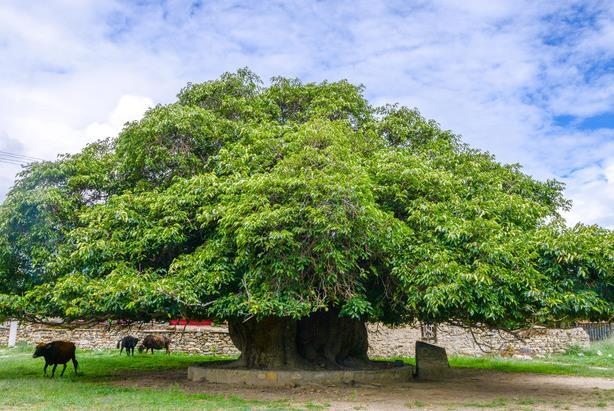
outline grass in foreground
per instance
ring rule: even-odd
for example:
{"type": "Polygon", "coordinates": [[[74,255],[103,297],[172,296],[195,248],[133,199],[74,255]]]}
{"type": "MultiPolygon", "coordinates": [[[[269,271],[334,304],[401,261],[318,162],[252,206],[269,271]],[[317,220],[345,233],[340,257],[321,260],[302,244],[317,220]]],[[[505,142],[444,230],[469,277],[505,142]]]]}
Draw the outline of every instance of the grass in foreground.
{"type": "MultiPolygon", "coordinates": [[[[94,381],[98,382],[117,378],[118,373],[133,371],[151,371],[183,368],[198,362],[212,361],[231,358],[227,357],[204,356],[175,353],[167,355],[157,351],[155,355],[137,354],[132,357],[120,356],[118,351],[94,351],[77,349],[77,359],[79,363],[79,381],[94,381]]],[[[31,378],[43,377],[44,358],[32,359],[33,347],[26,345],[21,345],[11,349],[0,349],[0,362],[3,368],[0,380],[31,378]]],[[[74,378],[73,364],[69,362],[64,377],[74,378]]],[[[56,377],[61,371],[61,366],[57,366],[56,377]]],[[[51,367],[47,371],[50,376],[51,367]]]]}
{"type": "MultiPolygon", "coordinates": [[[[130,372],[156,371],[180,369],[194,363],[222,359],[222,357],[203,356],[174,353],[169,356],[159,352],[154,355],[136,355],[132,358],[121,356],[115,351],[78,351],[80,376],[75,377],[70,365],[63,378],[50,379],[43,377],[42,370],[44,363],[42,359],[31,359],[33,348],[29,346],[22,346],[12,349],[0,349],[0,409],[80,409],[106,410],[130,408],[155,410],[168,409],[229,409],[233,410],[264,409],[320,409],[326,407],[321,404],[308,403],[297,406],[288,400],[274,401],[262,401],[246,400],[236,396],[207,393],[186,393],[177,387],[152,389],[135,387],[123,387],[109,384],[130,372]]],[[[532,361],[489,357],[478,358],[468,357],[450,357],[452,367],[490,369],[499,371],[608,377],[614,377],[614,340],[592,345],[588,350],[572,349],[568,353],[532,361]]],[[[493,408],[495,403],[463,404],[465,406],[493,408]]],[[[607,398],[592,407],[611,402],[614,398],[607,398]]],[[[506,406],[529,406],[532,404],[506,403],[506,406]]],[[[414,358],[402,358],[406,363],[415,364],[414,358]]]]}
{"type": "MultiPolygon", "coordinates": [[[[218,357],[200,356],[175,353],[169,356],[159,353],[152,356],[136,355],[131,359],[113,352],[77,351],[80,375],[75,377],[72,368],[67,368],[64,377],[59,379],[60,365],[53,380],[42,376],[43,359],[31,359],[32,348],[23,346],[12,349],[0,349],[0,409],[26,409],[30,410],[45,409],[93,409],[97,410],[126,409],[147,409],[151,410],[184,409],[204,410],[221,409],[288,409],[293,408],[289,401],[256,401],[218,394],[186,393],[176,387],[168,389],[151,389],[114,386],[108,383],[121,377],[122,373],[133,371],[151,371],[184,368],[193,363],[221,359],[218,357]]],[[[304,408],[313,406],[307,403],[304,408]]]]}

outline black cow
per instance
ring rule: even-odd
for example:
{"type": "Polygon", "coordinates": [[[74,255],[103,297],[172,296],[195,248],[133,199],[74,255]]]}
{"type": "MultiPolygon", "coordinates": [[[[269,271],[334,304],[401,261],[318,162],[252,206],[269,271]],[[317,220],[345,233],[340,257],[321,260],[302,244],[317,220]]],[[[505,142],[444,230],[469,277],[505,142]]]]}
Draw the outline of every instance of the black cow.
{"type": "Polygon", "coordinates": [[[154,349],[160,349],[165,348],[167,354],[170,354],[169,346],[171,341],[168,337],[159,335],[149,335],[144,338],[142,343],[138,347],[139,352],[142,353],[144,349],[146,353],[150,348],[153,355],[154,349]]]}
{"type": "Polygon", "coordinates": [[[131,336],[126,336],[119,340],[117,344],[117,348],[120,349],[120,356],[125,348],[127,355],[134,355],[134,350],[139,340],[138,338],[131,336]]]}
{"type": "Polygon", "coordinates": [[[51,378],[53,378],[58,364],[63,364],[64,366],[60,376],[63,376],[67,366],[67,362],[71,360],[74,367],[75,375],[77,375],[78,362],[77,362],[75,354],[76,348],[74,343],[66,341],[55,341],[48,343],[38,343],[32,358],[44,357],[45,361],[44,370],[44,375],[47,376],[47,368],[50,364],[53,365],[51,378]]]}

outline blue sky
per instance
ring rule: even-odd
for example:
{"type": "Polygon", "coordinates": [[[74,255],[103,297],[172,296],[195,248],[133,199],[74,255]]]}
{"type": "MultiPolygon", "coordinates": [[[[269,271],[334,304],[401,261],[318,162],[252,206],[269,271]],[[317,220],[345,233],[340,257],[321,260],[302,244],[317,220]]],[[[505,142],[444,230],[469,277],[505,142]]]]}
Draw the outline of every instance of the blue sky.
{"type": "MultiPolygon", "coordinates": [[[[566,216],[570,224],[580,221],[614,228],[614,2],[610,1],[382,1],[227,2],[205,1],[89,1],[49,0],[44,2],[10,1],[0,3],[0,150],[48,159],[65,152],[74,152],[95,139],[117,134],[124,122],[138,118],[149,105],[171,102],[184,84],[216,78],[223,72],[247,66],[266,79],[278,74],[310,81],[346,79],[366,86],[366,95],[373,104],[397,102],[417,109],[462,136],[467,143],[495,154],[500,161],[522,163],[526,172],[540,179],[557,178],[567,184],[566,194],[575,204],[566,216]]],[[[0,200],[9,188],[19,167],[0,163],[0,200]]]]}

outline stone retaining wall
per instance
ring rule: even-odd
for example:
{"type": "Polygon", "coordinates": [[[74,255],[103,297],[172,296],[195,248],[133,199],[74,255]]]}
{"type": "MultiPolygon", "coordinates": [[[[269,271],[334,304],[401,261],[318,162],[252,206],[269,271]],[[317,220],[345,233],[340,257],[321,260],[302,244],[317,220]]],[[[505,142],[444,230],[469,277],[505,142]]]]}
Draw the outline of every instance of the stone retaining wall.
{"type": "MultiPolygon", "coordinates": [[[[458,327],[446,325],[438,325],[436,333],[436,340],[432,343],[446,348],[448,355],[484,356],[492,354],[504,356],[532,357],[564,352],[573,346],[588,347],[589,343],[589,336],[581,327],[566,329],[550,329],[543,327],[536,327],[520,332],[516,336],[500,331],[490,331],[468,330],[458,327]]],[[[396,356],[414,356],[415,345],[413,342],[421,339],[421,332],[419,328],[411,327],[389,328],[378,324],[369,324],[369,355],[385,357],[396,356]]]]}
{"type": "MultiPolygon", "coordinates": [[[[73,341],[79,348],[96,349],[109,349],[116,348],[117,341],[124,335],[133,335],[142,339],[147,334],[164,334],[172,339],[171,347],[172,351],[211,355],[235,355],[239,353],[232,343],[226,327],[212,327],[208,326],[196,327],[170,326],[166,324],[150,324],[139,327],[111,328],[100,326],[72,330],[26,323],[20,323],[17,335],[17,343],[34,344],[38,342],[61,339],[73,341]]],[[[437,327],[437,340],[432,343],[445,347],[449,355],[459,355],[480,356],[490,354],[521,357],[531,357],[563,352],[573,346],[585,347],[589,345],[589,337],[582,328],[562,329],[550,329],[538,327],[519,333],[521,340],[502,332],[471,332],[458,327],[442,325],[437,327]]],[[[412,327],[389,328],[379,324],[369,324],[369,355],[375,357],[414,356],[415,341],[422,339],[420,328],[412,327]]],[[[6,345],[9,333],[8,324],[0,325],[0,345],[6,345]]]]}
{"type": "MultiPolygon", "coordinates": [[[[127,335],[133,335],[142,340],[147,334],[158,334],[167,336],[172,339],[171,350],[196,354],[217,355],[237,355],[239,352],[233,344],[225,327],[196,327],[170,326],[163,324],[147,324],[147,326],[137,327],[110,328],[102,326],[72,329],[74,330],[24,323],[20,323],[17,335],[17,343],[34,344],[43,341],[50,341],[59,339],[73,341],[79,348],[94,349],[115,349],[120,338],[127,335]]],[[[2,326],[0,330],[0,343],[4,345],[8,340],[8,327],[2,326]]]]}

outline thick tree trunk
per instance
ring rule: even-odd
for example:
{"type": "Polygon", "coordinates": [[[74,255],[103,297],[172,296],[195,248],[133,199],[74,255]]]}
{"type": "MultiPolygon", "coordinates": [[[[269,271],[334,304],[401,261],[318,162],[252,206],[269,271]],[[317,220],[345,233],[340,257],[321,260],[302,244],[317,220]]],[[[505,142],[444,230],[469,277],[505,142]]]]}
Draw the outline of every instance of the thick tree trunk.
{"type": "Polygon", "coordinates": [[[296,337],[296,321],[291,319],[274,317],[269,317],[258,321],[251,319],[247,321],[234,320],[229,322],[229,334],[236,347],[241,351],[241,355],[236,365],[241,367],[278,369],[291,368],[302,368],[302,359],[298,354],[295,341],[296,337]]]}
{"type": "Polygon", "coordinates": [[[288,318],[270,317],[258,320],[252,319],[245,321],[237,320],[229,321],[229,333],[233,342],[241,352],[241,356],[234,366],[249,368],[276,369],[324,368],[331,369],[361,367],[369,365],[367,354],[368,345],[366,328],[363,322],[339,316],[336,310],[318,312],[298,321],[288,318]]]}

